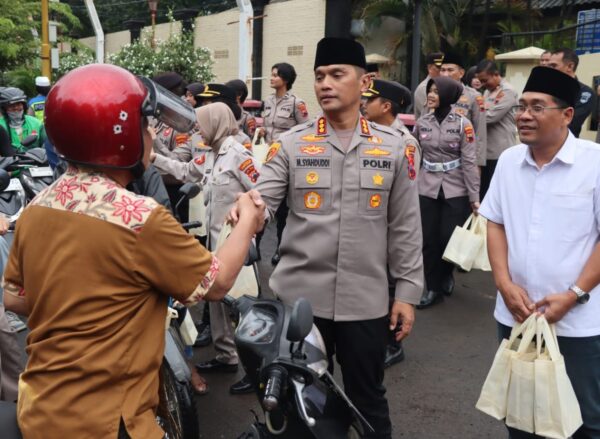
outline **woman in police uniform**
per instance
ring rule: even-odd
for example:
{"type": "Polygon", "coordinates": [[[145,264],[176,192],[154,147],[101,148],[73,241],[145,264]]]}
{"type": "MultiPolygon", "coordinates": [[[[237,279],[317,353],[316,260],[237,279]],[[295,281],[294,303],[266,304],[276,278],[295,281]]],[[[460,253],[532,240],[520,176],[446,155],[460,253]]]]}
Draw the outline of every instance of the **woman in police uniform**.
{"type": "Polygon", "coordinates": [[[479,176],[476,160],[476,141],[473,126],[469,120],[452,109],[452,105],[461,97],[463,87],[460,83],[448,77],[438,77],[430,80],[427,85],[427,105],[431,112],[418,119],[415,128],[415,136],[419,140],[422,150],[422,169],[418,177],[418,182],[423,234],[423,255],[426,287],[420,303],[417,308],[422,309],[430,306],[442,299],[444,294],[451,295],[454,286],[453,273],[453,265],[441,259],[455,226],[463,224],[471,211],[476,213],[479,206],[479,176]]]}

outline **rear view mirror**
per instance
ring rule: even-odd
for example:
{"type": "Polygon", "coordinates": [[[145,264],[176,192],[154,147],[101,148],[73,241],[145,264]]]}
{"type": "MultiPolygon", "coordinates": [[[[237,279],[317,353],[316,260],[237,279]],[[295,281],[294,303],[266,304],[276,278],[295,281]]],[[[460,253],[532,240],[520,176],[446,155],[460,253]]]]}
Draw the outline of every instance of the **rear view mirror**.
{"type": "Polygon", "coordinates": [[[295,303],[290,318],[286,338],[291,342],[301,342],[311,331],[313,323],[313,314],[311,304],[304,298],[300,298],[295,303]]]}
{"type": "Polygon", "coordinates": [[[185,183],[185,184],[181,186],[178,192],[184,197],[188,199],[192,199],[197,196],[200,192],[200,188],[197,184],[191,183],[185,183]]]}

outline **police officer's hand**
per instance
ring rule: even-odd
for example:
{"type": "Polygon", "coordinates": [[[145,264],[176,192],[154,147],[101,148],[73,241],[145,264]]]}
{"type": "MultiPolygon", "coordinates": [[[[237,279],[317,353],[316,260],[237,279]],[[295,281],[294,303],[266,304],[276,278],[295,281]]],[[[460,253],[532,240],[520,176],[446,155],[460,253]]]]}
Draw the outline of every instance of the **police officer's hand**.
{"type": "Polygon", "coordinates": [[[544,316],[549,323],[554,323],[562,319],[566,313],[572,309],[576,305],[577,295],[570,290],[562,293],[552,294],[537,302],[535,306],[539,314],[544,316]]]}
{"type": "Polygon", "coordinates": [[[505,304],[517,322],[521,323],[527,319],[535,310],[535,304],[533,303],[524,289],[518,285],[512,282],[508,282],[499,289],[505,304]]]}
{"type": "Polygon", "coordinates": [[[5,216],[0,214],[0,236],[1,236],[5,235],[8,231],[9,227],[9,221],[5,216]]]}
{"type": "Polygon", "coordinates": [[[239,220],[240,211],[239,206],[239,201],[242,195],[248,195],[255,205],[257,207],[262,209],[263,214],[266,206],[260,194],[257,190],[253,189],[244,194],[238,193],[236,198],[237,202],[236,203],[229,212],[226,217],[226,222],[234,226],[236,225],[239,220]]]}
{"type": "Polygon", "coordinates": [[[407,337],[411,333],[415,318],[414,305],[396,300],[395,299],[390,314],[390,331],[394,331],[399,323],[401,324],[401,329],[395,335],[396,340],[400,341],[407,337]]]}
{"type": "Polygon", "coordinates": [[[239,221],[248,218],[254,223],[255,233],[260,232],[264,226],[265,217],[264,213],[265,209],[265,205],[257,191],[251,191],[239,195],[236,204],[230,213],[232,217],[232,223],[235,224],[239,221]]]}
{"type": "Polygon", "coordinates": [[[474,215],[478,215],[478,210],[480,206],[480,203],[478,202],[471,202],[471,208],[474,215]]]}

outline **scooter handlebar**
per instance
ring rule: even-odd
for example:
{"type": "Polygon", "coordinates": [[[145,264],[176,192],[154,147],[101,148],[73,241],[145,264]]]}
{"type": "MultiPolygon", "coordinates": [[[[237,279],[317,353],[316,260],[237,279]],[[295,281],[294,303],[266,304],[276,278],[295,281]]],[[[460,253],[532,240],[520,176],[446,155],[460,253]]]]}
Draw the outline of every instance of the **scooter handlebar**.
{"type": "Polygon", "coordinates": [[[264,395],[262,402],[262,407],[268,412],[278,409],[281,396],[282,387],[286,377],[286,371],[282,367],[274,366],[268,370],[268,377],[264,395]]]}

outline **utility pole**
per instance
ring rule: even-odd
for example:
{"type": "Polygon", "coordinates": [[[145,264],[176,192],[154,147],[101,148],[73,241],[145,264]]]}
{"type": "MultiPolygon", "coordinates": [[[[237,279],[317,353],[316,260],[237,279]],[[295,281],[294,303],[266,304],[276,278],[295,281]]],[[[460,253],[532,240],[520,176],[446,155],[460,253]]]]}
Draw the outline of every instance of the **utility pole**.
{"type": "Polygon", "coordinates": [[[47,76],[51,81],[51,63],[50,54],[49,31],[49,0],[41,0],[42,36],[41,57],[42,63],[42,76],[47,76]]]}
{"type": "Polygon", "coordinates": [[[421,0],[414,0],[414,17],[412,39],[412,53],[411,76],[411,90],[414,92],[419,83],[420,62],[421,50],[421,26],[422,4],[421,0]]]}

